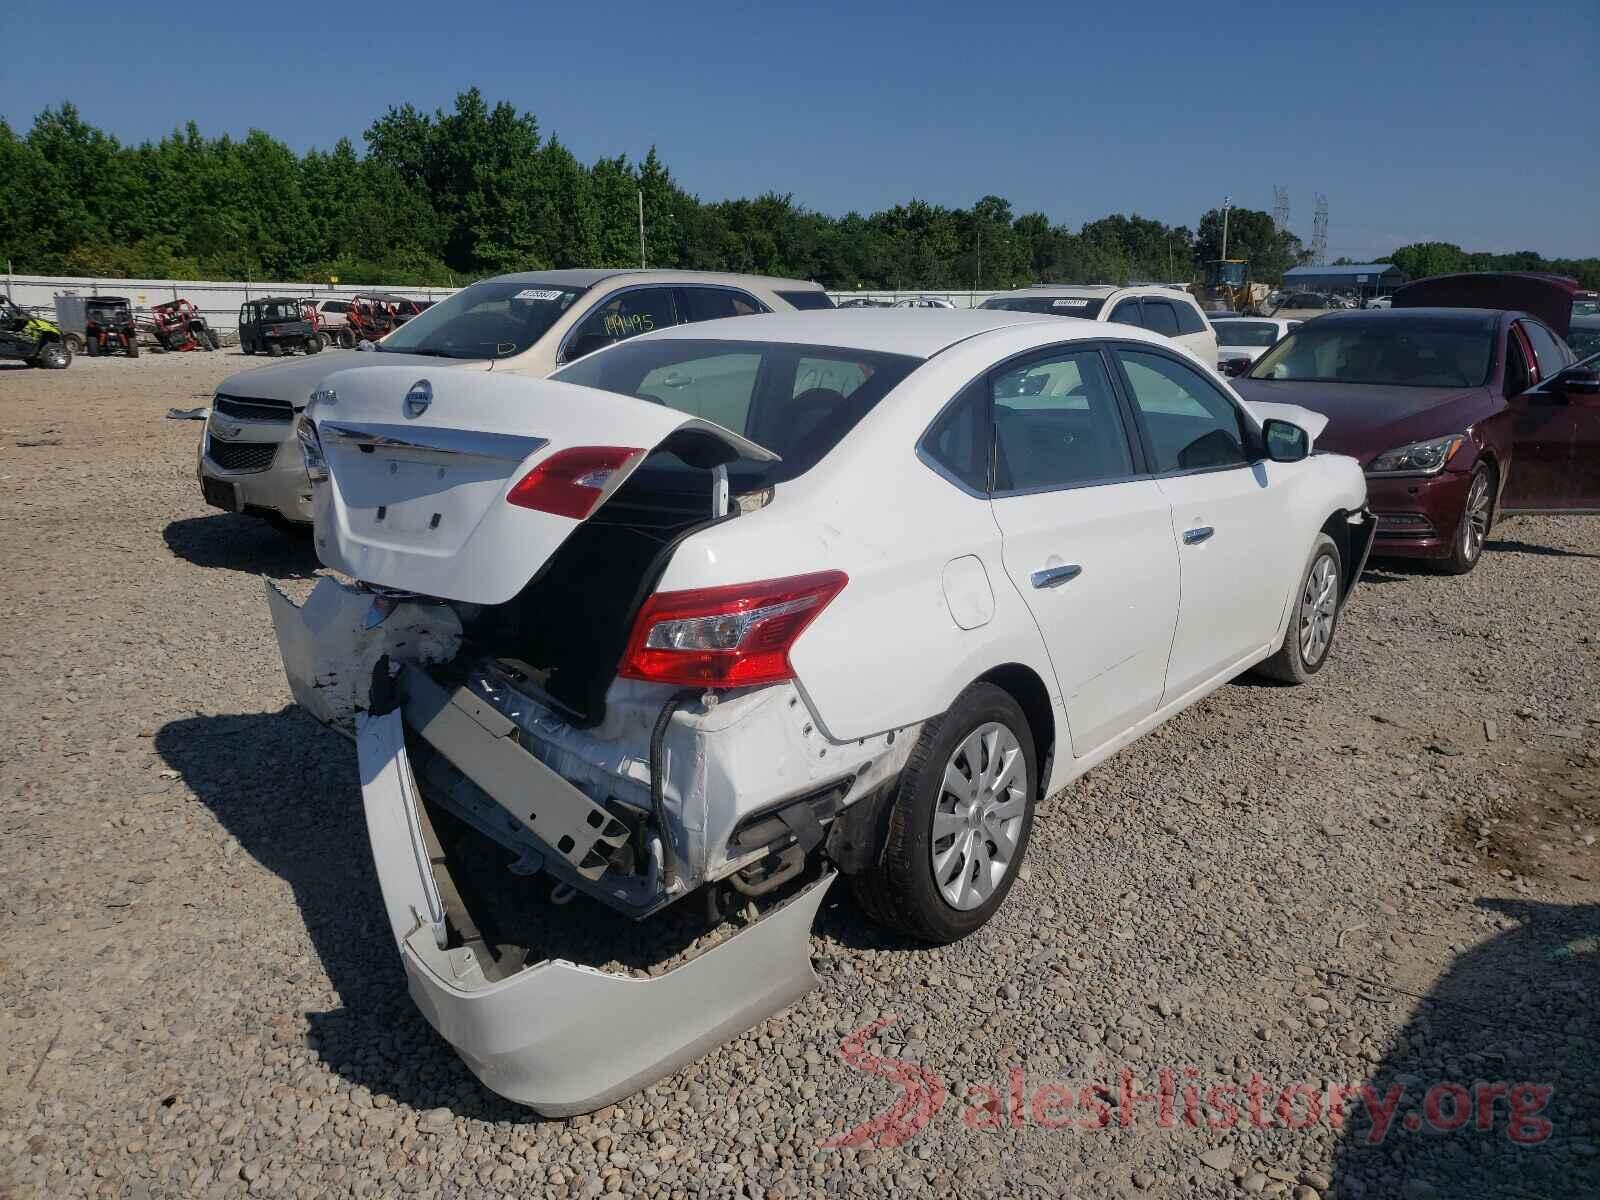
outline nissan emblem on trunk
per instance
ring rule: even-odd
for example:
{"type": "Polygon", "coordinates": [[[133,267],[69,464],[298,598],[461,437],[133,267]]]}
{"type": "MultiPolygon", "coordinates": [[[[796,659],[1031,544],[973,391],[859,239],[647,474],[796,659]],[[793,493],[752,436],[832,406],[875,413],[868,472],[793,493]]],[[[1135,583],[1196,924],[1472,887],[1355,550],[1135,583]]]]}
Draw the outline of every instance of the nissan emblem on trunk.
{"type": "Polygon", "coordinates": [[[428,380],[422,379],[413,384],[406,394],[404,401],[404,413],[409,418],[415,418],[420,416],[427,410],[431,403],[432,393],[431,385],[428,380]]]}

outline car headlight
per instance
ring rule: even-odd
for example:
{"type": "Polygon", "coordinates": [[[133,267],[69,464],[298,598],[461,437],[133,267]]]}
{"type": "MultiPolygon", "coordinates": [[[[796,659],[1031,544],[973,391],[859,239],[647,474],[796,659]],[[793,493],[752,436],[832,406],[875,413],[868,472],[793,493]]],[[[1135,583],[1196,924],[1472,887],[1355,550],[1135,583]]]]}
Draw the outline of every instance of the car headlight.
{"type": "Polygon", "coordinates": [[[1451,435],[1407,444],[1387,451],[1375,457],[1366,469],[1369,474],[1399,473],[1429,475],[1438,474],[1467,440],[1463,435],[1451,435]]]}
{"type": "Polygon", "coordinates": [[[309,480],[312,485],[325,481],[329,478],[328,468],[314,423],[302,415],[296,423],[296,436],[300,446],[304,466],[309,480]]]}

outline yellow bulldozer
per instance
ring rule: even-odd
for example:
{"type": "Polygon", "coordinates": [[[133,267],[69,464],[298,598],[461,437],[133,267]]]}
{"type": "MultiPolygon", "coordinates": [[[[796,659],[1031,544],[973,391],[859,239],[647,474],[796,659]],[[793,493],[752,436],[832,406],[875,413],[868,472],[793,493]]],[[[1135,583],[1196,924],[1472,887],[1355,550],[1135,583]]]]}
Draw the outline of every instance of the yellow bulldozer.
{"type": "Polygon", "coordinates": [[[1206,263],[1204,283],[1190,285],[1188,289],[1206,312],[1229,312],[1254,316],[1266,315],[1266,302],[1271,289],[1267,285],[1250,282],[1249,264],[1244,260],[1219,259],[1206,263]]]}

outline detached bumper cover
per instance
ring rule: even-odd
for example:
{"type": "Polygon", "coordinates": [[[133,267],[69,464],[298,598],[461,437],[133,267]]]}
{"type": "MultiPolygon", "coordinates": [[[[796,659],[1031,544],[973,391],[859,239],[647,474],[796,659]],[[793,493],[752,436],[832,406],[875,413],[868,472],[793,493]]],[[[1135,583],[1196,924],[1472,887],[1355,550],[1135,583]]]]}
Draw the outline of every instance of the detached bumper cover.
{"type": "Polygon", "coordinates": [[[810,927],[835,874],[830,871],[764,918],[682,966],[646,980],[613,975],[558,959],[545,961],[502,980],[487,981],[470,947],[447,948],[445,913],[418,816],[418,794],[405,749],[402,714],[397,710],[380,716],[359,715],[357,739],[365,810],[379,882],[415,1004],[487,1087],[546,1115],[564,1116],[593,1110],[637,1091],[792,1003],[818,983],[808,956],[810,927]]]}

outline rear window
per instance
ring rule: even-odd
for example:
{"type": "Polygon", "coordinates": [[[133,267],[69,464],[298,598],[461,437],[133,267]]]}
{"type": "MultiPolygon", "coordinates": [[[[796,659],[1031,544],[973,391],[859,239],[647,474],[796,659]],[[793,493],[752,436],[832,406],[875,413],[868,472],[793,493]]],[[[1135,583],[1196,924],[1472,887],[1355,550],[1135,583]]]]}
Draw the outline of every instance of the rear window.
{"type": "Polygon", "coordinates": [[[995,309],[1092,319],[1098,315],[1104,303],[1104,299],[1089,297],[1014,297],[999,296],[986,299],[980,307],[984,309],[995,309]]]}
{"type": "Polygon", "coordinates": [[[817,463],[891,390],[923,361],[915,357],[852,349],[783,343],[672,338],[624,343],[564,368],[551,378],[637,397],[717,423],[780,455],[778,463],[739,462],[729,468],[740,492],[798,477],[817,463]]]}
{"type": "Polygon", "coordinates": [[[780,290],[775,293],[792,307],[798,310],[807,310],[830,309],[835,307],[832,300],[824,290],[780,290]]]}
{"type": "Polygon", "coordinates": [[[1219,344],[1230,347],[1269,348],[1277,339],[1277,326],[1266,322],[1226,321],[1215,321],[1213,324],[1219,344]]]}

